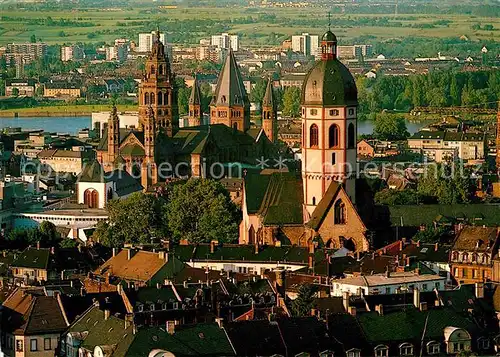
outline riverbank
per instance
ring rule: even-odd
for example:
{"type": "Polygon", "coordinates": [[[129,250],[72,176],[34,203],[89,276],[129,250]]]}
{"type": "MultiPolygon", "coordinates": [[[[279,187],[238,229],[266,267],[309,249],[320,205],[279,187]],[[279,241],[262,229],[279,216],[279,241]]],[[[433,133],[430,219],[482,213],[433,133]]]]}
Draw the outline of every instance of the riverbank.
{"type": "MultiPolygon", "coordinates": [[[[26,108],[20,108],[4,110],[0,110],[0,118],[12,118],[21,117],[19,118],[28,117],[30,118],[35,117],[74,117],[91,116],[93,112],[109,111],[112,107],[109,105],[74,105],[72,106],[49,106],[26,108]]],[[[137,105],[117,105],[118,111],[137,111],[137,105]]]]}

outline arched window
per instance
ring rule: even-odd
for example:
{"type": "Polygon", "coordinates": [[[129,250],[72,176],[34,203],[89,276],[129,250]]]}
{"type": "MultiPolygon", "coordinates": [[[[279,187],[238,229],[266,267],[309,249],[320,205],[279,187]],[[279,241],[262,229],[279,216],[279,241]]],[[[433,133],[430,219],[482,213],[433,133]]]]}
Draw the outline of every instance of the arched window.
{"type": "Polygon", "coordinates": [[[159,91],[157,96],[158,100],[157,101],[158,105],[162,105],[163,103],[163,94],[160,92],[159,91]]]}
{"type": "Polygon", "coordinates": [[[155,104],[155,95],[154,93],[150,93],[150,104],[155,104]]]}
{"type": "Polygon", "coordinates": [[[158,71],[160,75],[161,75],[165,74],[163,72],[164,68],[163,65],[159,65],[159,70],[158,71]]]}
{"type": "Polygon", "coordinates": [[[339,145],[339,141],[340,143],[339,136],[339,127],[335,124],[334,124],[329,127],[329,147],[331,148],[340,146],[339,145]]]}
{"type": "Polygon", "coordinates": [[[147,105],[149,104],[149,95],[150,94],[146,93],[144,95],[144,104],[147,105]]]}
{"type": "Polygon", "coordinates": [[[312,124],[310,128],[310,147],[317,147],[319,142],[318,132],[318,128],[316,124],[312,124]]]}
{"type": "Polygon", "coordinates": [[[350,123],[348,127],[348,138],[347,145],[348,149],[351,149],[355,147],[355,131],[354,124],[352,123],[350,123]]]}
{"type": "Polygon", "coordinates": [[[238,130],[238,127],[237,123],[233,123],[233,128],[234,130],[238,130]]]}
{"type": "Polygon", "coordinates": [[[155,66],[153,64],[151,67],[151,74],[155,74],[156,72],[155,66]]]}
{"type": "Polygon", "coordinates": [[[113,198],[113,191],[111,187],[109,188],[108,189],[107,198],[108,200],[112,200],[113,198]]]}
{"type": "Polygon", "coordinates": [[[312,205],[316,205],[316,197],[313,197],[312,200],[312,205]]]}
{"type": "Polygon", "coordinates": [[[90,208],[98,208],[99,206],[99,196],[97,191],[93,189],[86,189],[84,193],[84,204],[88,206],[90,208]]]}
{"type": "Polygon", "coordinates": [[[467,253],[463,253],[462,256],[462,261],[467,262],[469,257],[467,253]]]}
{"type": "Polygon", "coordinates": [[[346,224],[346,210],[345,205],[341,199],[340,199],[336,201],[334,208],[334,223],[337,224],[346,224]]]}
{"type": "Polygon", "coordinates": [[[168,93],[164,93],[164,102],[163,100],[164,105],[170,105],[169,97],[168,93]]]}
{"type": "Polygon", "coordinates": [[[452,259],[453,261],[457,261],[458,260],[458,256],[459,256],[458,252],[454,251],[453,253],[452,251],[452,259]]]}

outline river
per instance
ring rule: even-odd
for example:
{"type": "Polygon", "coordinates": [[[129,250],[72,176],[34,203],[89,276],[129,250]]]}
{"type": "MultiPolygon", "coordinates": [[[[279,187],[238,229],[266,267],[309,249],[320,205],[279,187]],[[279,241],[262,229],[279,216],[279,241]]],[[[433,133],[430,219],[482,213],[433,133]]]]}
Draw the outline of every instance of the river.
{"type": "MultiPolygon", "coordinates": [[[[43,129],[48,132],[67,133],[76,135],[80,129],[86,128],[90,128],[91,124],[91,117],[84,116],[82,117],[37,117],[15,118],[0,118],[0,129],[8,127],[19,127],[23,129],[43,129]]],[[[365,134],[371,134],[373,131],[374,125],[373,121],[363,121],[358,123],[358,135],[365,134]]],[[[421,129],[426,123],[424,122],[416,123],[407,121],[406,124],[411,135],[421,129]]]]}

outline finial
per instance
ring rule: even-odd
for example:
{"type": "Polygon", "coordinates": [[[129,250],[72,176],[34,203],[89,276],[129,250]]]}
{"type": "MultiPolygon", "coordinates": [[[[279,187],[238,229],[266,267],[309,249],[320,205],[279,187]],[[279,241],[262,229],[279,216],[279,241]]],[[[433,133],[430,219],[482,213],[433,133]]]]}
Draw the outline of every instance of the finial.
{"type": "Polygon", "coordinates": [[[331,28],[331,13],[329,10],[328,15],[328,29],[330,32],[331,28]]]}

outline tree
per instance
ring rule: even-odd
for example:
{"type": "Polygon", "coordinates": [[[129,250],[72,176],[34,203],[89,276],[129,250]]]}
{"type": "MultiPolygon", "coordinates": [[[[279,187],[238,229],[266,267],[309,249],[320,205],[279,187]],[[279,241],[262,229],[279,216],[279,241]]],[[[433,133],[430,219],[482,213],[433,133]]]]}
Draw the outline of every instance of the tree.
{"type": "Polygon", "coordinates": [[[34,35],[33,33],[30,37],[30,41],[31,43],[35,43],[37,42],[36,37],[35,33],[34,35]]]}
{"type": "Polygon", "coordinates": [[[300,114],[301,90],[300,88],[296,87],[289,87],[284,91],[283,98],[283,112],[285,116],[298,117],[300,114]]]}
{"type": "Polygon", "coordinates": [[[428,165],[425,169],[424,173],[418,182],[417,191],[424,199],[444,204],[470,203],[472,198],[473,186],[471,181],[469,172],[459,165],[452,164],[450,165],[428,165]]]}
{"type": "Polygon", "coordinates": [[[258,103],[260,106],[262,103],[263,97],[264,97],[267,85],[267,80],[261,78],[256,82],[255,87],[251,90],[250,97],[250,101],[254,103],[258,103]]]}
{"type": "Polygon", "coordinates": [[[377,116],[374,127],[374,133],[377,138],[383,140],[402,140],[406,139],[409,135],[404,118],[397,116],[385,114],[381,114],[377,116]]]}
{"type": "Polygon", "coordinates": [[[200,85],[201,102],[201,108],[202,112],[208,113],[209,111],[209,107],[212,97],[212,90],[210,85],[206,82],[205,82],[200,85]]]}
{"type": "Polygon", "coordinates": [[[71,248],[75,248],[79,245],[78,244],[75,239],[66,238],[64,239],[62,239],[59,243],[59,247],[64,249],[71,248]]]}
{"type": "Polygon", "coordinates": [[[187,114],[188,112],[189,101],[191,90],[191,89],[187,87],[185,82],[184,79],[178,77],[177,79],[176,77],[176,85],[178,89],[178,102],[179,114],[187,114]]]}
{"type": "Polygon", "coordinates": [[[316,288],[312,285],[308,284],[301,284],[298,289],[298,295],[296,299],[292,303],[292,312],[294,316],[310,316],[311,310],[313,308],[313,304],[315,297],[316,292],[316,288]]]}
{"type": "Polygon", "coordinates": [[[143,243],[150,242],[151,237],[160,237],[164,235],[166,231],[166,222],[161,221],[161,211],[162,203],[159,199],[152,195],[145,194],[141,192],[137,192],[122,200],[113,200],[108,203],[109,225],[107,235],[101,235],[103,227],[101,227],[100,236],[99,238],[107,240],[110,247],[121,242],[134,243],[143,243]]]}
{"type": "Polygon", "coordinates": [[[182,239],[186,239],[191,243],[208,242],[215,240],[222,242],[232,242],[238,239],[238,231],[239,215],[235,205],[231,200],[227,191],[219,182],[208,179],[194,179],[192,178],[185,183],[175,185],[165,208],[165,217],[168,222],[169,227],[173,240],[178,241],[182,239]]]}
{"type": "Polygon", "coordinates": [[[39,231],[42,237],[43,241],[49,244],[51,244],[57,240],[59,239],[58,234],[56,228],[56,226],[52,223],[48,221],[42,221],[39,227],[39,231]]]}
{"type": "Polygon", "coordinates": [[[12,91],[12,96],[17,97],[19,94],[19,89],[17,88],[13,88],[12,91]]]}
{"type": "Polygon", "coordinates": [[[387,188],[380,191],[376,193],[374,199],[377,204],[390,205],[413,205],[418,204],[423,201],[417,191],[412,189],[408,189],[400,191],[387,188]]]}

